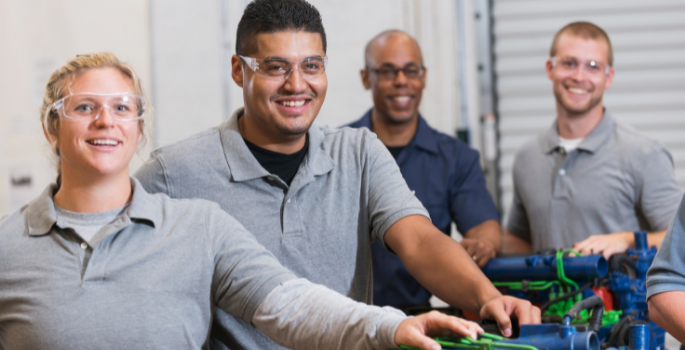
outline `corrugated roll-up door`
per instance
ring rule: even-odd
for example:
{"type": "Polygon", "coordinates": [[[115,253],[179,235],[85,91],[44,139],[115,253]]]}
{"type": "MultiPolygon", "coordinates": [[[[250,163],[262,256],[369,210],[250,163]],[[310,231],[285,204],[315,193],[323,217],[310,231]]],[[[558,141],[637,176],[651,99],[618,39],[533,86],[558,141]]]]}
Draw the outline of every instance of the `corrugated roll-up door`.
{"type": "Polygon", "coordinates": [[[605,92],[604,104],[617,120],[633,126],[648,136],[661,142],[671,153],[674,159],[677,181],[685,188],[685,0],[605,0],[601,1],[495,0],[493,5],[495,66],[499,104],[500,162],[502,203],[506,219],[513,199],[512,168],[515,155],[524,142],[550,126],[556,115],[551,83],[547,78],[544,68],[553,36],[562,27],[570,22],[582,20],[596,23],[609,34],[614,50],[615,79],[611,89],[605,92]]]}

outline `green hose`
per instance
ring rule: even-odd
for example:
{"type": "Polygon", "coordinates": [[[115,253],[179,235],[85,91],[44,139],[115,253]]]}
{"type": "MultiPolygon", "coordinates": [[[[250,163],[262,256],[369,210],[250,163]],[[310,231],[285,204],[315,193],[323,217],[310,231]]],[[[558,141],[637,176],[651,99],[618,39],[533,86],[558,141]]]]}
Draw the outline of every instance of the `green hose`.
{"type": "MultiPolygon", "coordinates": [[[[475,340],[469,337],[458,339],[447,337],[442,337],[434,338],[434,340],[444,347],[465,349],[484,350],[503,350],[510,349],[533,350],[538,350],[536,347],[528,345],[502,343],[501,340],[505,340],[505,338],[489,333],[483,333],[480,340],[475,340]]],[[[419,348],[402,345],[399,348],[415,350],[419,348]]]]}

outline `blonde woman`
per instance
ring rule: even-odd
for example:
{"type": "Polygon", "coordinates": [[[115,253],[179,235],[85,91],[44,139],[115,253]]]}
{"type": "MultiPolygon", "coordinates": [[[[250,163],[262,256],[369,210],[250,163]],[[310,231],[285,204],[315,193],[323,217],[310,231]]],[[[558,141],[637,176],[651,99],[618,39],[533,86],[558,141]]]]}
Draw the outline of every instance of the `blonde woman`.
{"type": "Polygon", "coordinates": [[[380,349],[405,344],[430,350],[440,346],[425,335],[461,334],[474,337],[483,330],[474,323],[434,313],[409,319],[397,310],[360,304],[325,288],[297,278],[286,269],[235,220],[212,203],[200,200],[173,200],[163,195],[148,195],[137,181],[129,176],[129,163],[141,141],[151,106],[144,98],[139,79],[133,70],[108,52],[76,56],[53,73],[47,86],[41,113],[45,134],[58,157],[58,180],[28,205],[0,221],[0,349],[180,348],[206,348],[212,312],[217,307],[253,325],[282,346],[304,349],[380,349]]]}

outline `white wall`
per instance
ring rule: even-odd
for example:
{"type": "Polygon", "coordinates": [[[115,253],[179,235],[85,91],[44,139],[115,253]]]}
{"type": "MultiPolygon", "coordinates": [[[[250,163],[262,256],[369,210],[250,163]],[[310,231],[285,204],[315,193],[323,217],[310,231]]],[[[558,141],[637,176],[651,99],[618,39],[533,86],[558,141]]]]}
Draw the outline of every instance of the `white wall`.
{"type": "MultiPolygon", "coordinates": [[[[0,216],[10,213],[31,198],[36,197],[55,176],[47,142],[43,136],[38,113],[45,85],[50,74],[67,59],[77,54],[105,50],[113,52],[136,69],[144,82],[151,82],[150,71],[149,13],[147,1],[135,0],[101,1],[79,0],[0,0],[0,163],[0,216]],[[17,178],[31,176],[31,184],[27,186],[12,186],[11,177],[17,178]]],[[[137,158],[134,167],[139,163],[137,158]]]]}
{"type": "Polygon", "coordinates": [[[201,1],[185,0],[150,0],[151,27],[150,27],[152,56],[153,100],[156,111],[155,128],[155,141],[157,147],[183,139],[193,134],[217,125],[227,117],[224,109],[225,93],[222,82],[224,81],[222,65],[224,59],[222,55],[222,4],[226,1],[210,0],[201,1]]]}

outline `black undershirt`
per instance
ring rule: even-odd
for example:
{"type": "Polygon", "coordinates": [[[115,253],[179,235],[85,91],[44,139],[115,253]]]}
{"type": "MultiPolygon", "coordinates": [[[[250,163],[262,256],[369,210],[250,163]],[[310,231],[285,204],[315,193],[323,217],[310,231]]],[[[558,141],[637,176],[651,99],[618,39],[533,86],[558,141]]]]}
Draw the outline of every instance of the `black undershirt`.
{"type": "Polygon", "coordinates": [[[300,150],[292,154],[285,154],[271,151],[260,147],[243,138],[248,148],[263,168],[267,170],[270,173],[276,175],[281,179],[289,186],[296,174],[299,167],[307,153],[309,142],[307,133],[304,147],[300,150]]]}
{"type": "Polygon", "coordinates": [[[386,146],[389,151],[394,158],[397,159],[398,156],[406,146],[405,144],[405,146],[401,146],[397,147],[386,146]]]}

